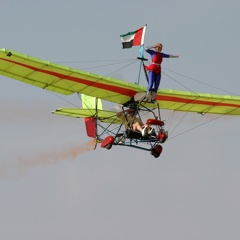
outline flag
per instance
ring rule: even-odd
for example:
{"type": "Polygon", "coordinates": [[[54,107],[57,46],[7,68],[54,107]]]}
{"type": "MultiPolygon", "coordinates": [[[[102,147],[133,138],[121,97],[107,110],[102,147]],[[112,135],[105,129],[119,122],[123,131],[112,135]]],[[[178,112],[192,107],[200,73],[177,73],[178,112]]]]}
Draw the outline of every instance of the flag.
{"type": "Polygon", "coordinates": [[[131,48],[133,46],[140,46],[144,44],[144,38],[146,27],[146,26],[143,27],[135,31],[120,35],[122,43],[123,48],[131,48]]]}

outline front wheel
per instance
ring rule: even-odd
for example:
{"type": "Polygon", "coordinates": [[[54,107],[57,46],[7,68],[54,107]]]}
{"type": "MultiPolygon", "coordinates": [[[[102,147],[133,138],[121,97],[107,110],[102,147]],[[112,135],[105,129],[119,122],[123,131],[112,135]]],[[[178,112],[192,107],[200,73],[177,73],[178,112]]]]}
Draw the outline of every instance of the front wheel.
{"type": "Polygon", "coordinates": [[[163,149],[161,145],[156,145],[151,151],[151,155],[152,155],[156,158],[158,158],[160,155],[163,149]]]}
{"type": "Polygon", "coordinates": [[[112,136],[108,136],[102,141],[101,146],[103,148],[105,148],[109,150],[109,148],[110,150],[114,142],[114,137],[112,136]]]}
{"type": "Polygon", "coordinates": [[[108,150],[110,150],[112,148],[112,144],[108,144],[104,147],[108,150]]]}

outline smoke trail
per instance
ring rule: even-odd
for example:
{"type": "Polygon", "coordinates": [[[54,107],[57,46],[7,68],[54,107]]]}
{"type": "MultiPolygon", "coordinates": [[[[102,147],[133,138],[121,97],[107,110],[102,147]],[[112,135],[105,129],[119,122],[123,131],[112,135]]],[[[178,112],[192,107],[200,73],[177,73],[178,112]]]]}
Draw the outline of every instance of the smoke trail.
{"type": "Polygon", "coordinates": [[[42,153],[31,159],[31,160],[24,157],[19,157],[17,160],[17,168],[20,169],[28,167],[41,166],[54,163],[58,163],[65,160],[75,159],[77,156],[91,150],[93,150],[95,143],[94,141],[91,141],[79,146],[75,146],[68,149],[67,150],[53,151],[46,153],[42,153]]]}
{"type": "Polygon", "coordinates": [[[48,109],[49,109],[49,105],[46,104],[48,103],[44,101],[34,100],[34,103],[29,102],[23,101],[13,102],[9,100],[7,100],[0,104],[0,112],[1,110],[0,121],[2,123],[13,124],[20,121],[21,120],[25,121],[30,120],[38,121],[40,122],[48,119],[49,115],[51,115],[51,113],[48,109]]]}

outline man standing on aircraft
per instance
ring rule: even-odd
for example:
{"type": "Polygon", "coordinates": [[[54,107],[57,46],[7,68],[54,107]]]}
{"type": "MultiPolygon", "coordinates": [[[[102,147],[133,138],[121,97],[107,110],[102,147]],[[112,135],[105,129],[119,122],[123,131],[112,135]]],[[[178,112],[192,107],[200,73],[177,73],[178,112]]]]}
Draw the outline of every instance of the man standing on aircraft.
{"type": "Polygon", "coordinates": [[[161,43],[158,43],[153,46],[147,47],[146,46],[145,51],[148,52],[151,56],[152,62],[153,63],[148,66],[145,66],[145,67],[148,72],[148,78],[147,97],[148,101],[155,101],[155,97],[159,87],[161,78],[161,65],[163,58],[178,58],[179,56],[172,55],[163,53],[161,52],[163,47],[161,43]],[[151,93],[152,90],[152,95],[151,93]],[[154,85],[154,89],[153,87],[154,85]]]}

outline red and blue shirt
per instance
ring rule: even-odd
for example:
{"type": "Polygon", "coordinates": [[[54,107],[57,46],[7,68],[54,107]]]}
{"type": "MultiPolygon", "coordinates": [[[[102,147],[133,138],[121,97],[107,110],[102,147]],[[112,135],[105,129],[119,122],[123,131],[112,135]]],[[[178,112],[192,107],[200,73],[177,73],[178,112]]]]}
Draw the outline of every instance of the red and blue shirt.
{"type": "Polygon", "coordinates": [[[165,58],[169,58],[169,54],[166,54],[161,52],[157,52],[153,50],[149,49],[146,49],[146,53],[147,51],[151,56],[152,60],[152,64],[148,65],[150,66],[145,66],[146,70],[151,71],[153,71],[156,75],[160,73],[161,71],[161,67],[162,59],[165,58]]]}

